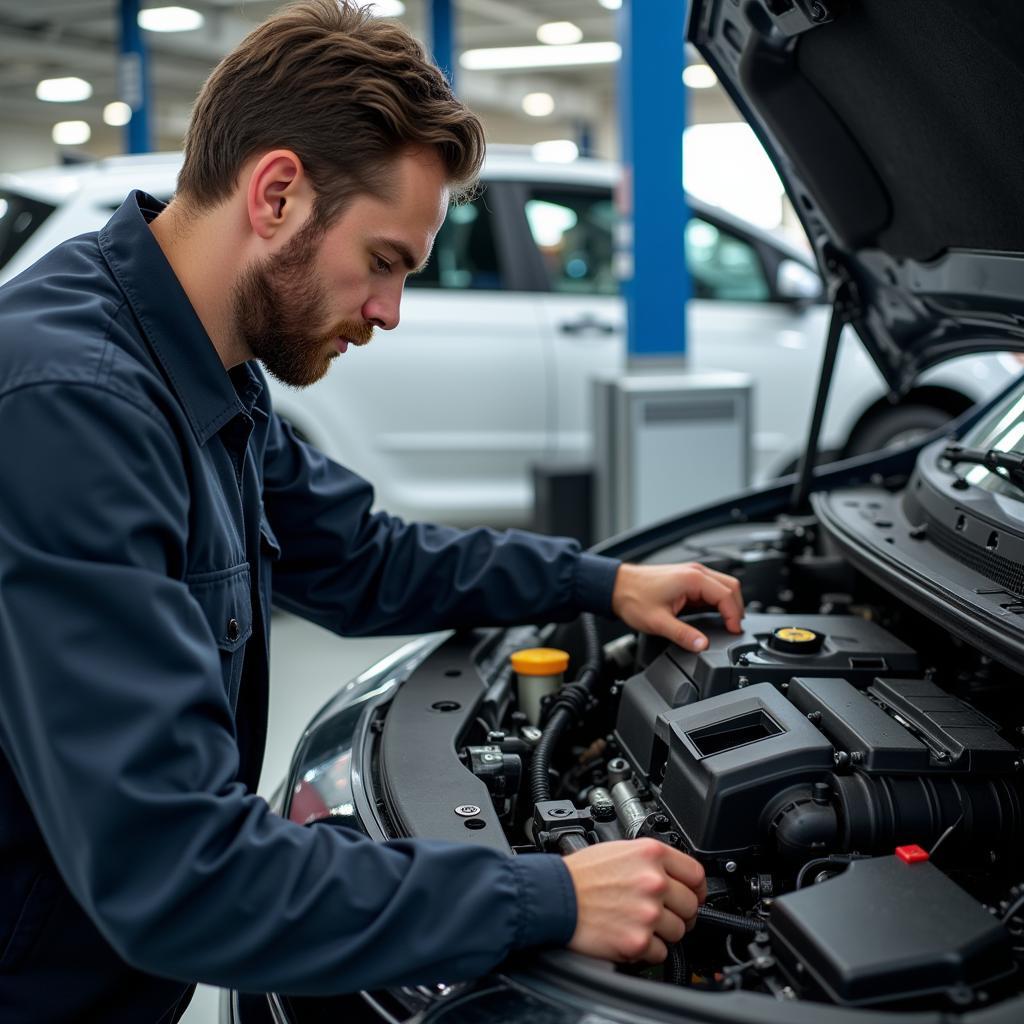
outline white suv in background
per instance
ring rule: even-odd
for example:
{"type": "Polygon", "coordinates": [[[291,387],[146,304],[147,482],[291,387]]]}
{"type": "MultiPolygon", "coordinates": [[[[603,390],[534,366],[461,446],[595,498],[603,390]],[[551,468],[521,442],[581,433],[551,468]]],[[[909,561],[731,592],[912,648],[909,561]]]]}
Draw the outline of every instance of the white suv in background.
{"type": "MultiPolygon", "coordinates": [[[[473,203],[451,208],[425,272],[408,280],[400,326],[363,350],[352,350],[321,382],[300,392],[270,381],[276,409],[314,444],[374,482],[379,505],[405,517],[468,524],[524,525],[532,507],[531,465],[546,459],[585,462],[591,451],[588,403],[593,376],[626,367],[625,309],[613,271],[615,164],[581,159],[569,164],[540,163],[519,150],[492,147],[484,171],[485,190],[473,203]]],[[[829,319],[811,257],[767,233],[693,200],[685,240],[694,293],[687,312],[687,357],[692,368],[748,371],[754,378],[753,462],[755,483],[783,470],[802,448],[829,319]]],[[[133,187],[165,200],[173,193],[180,155],[158,154],[0,176],[0,283],[11,278],[63,239],[101,227],[133,187]]],[[[970,357],[934,368],[898,407],[888,404],[880,377],[856,338],[849,331],[842,344],[821,447],[847,455],[885,445],[930,429],[999,388],[1021,369],[1005,354],[970,357]]]]}

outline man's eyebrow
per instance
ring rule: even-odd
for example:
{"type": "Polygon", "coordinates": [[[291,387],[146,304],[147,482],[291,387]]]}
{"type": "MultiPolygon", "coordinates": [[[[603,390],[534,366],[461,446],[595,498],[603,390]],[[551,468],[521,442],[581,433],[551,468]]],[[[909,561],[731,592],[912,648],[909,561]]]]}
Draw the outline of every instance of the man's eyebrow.
{"type": "Polygon", "coordinates": [[[421,262],[417,261],[416,257],[405,243],[396,239],[381,237],[373,240],[373,244],[389,248],[396,252],[408,272],[413,274],[421,272],[426,266],[430,254],[421,262]]]}

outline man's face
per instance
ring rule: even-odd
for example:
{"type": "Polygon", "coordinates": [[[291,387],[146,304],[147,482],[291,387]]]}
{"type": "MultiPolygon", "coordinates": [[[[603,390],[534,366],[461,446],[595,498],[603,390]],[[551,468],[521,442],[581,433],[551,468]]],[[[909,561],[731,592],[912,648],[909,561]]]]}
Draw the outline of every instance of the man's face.
{"type": "Polygon", "coordinates": [[[397,326],[405,277],[424,266],[447,209],[448,192],[443,165],[431,150],[409,150],[395,161],[392,196],[386,200],[364,195],[356,198],[323,234],[307,223],[280,251],[244,268],[236,282],[232,299],[237,336],[272,375],[284,383],[300,388],[316,382],[328,371],[330,361],[346,351],[350,344],[367,345],[376,326],[387,331],[397,326]]]}

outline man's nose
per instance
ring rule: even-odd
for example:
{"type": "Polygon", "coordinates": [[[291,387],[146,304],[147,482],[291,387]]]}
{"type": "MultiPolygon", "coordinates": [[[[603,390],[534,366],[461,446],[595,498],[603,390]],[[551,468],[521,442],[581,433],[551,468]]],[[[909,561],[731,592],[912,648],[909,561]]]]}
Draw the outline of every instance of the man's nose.
{"type": "Polygon", "coordinates": [[[362,314],[366,321],[383,330],[391,330],[398,326],[400,319],[400,305],[401,295],[393,298],[386,296],[373,296],[363,305],[362,314]]]}

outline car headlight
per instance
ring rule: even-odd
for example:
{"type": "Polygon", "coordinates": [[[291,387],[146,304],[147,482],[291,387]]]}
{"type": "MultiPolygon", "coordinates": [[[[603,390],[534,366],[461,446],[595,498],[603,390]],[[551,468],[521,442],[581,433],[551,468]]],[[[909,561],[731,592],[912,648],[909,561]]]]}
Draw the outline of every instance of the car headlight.
{"type": "Polygon", "coordinates": [[[342,686],[338,692],[317,714],[306,729],[295,751],[285,784],[275,792],[270,804],[276,812],[299,824],[308,824],[329,817],[337,824],[348,826],[376,839],[385,838],[362,783],[364,776],[361,755],[374,711],[390,700],[396,690],[410,675],[450,634],[438,633],[421,637],[405,645],[342,686]]]}

